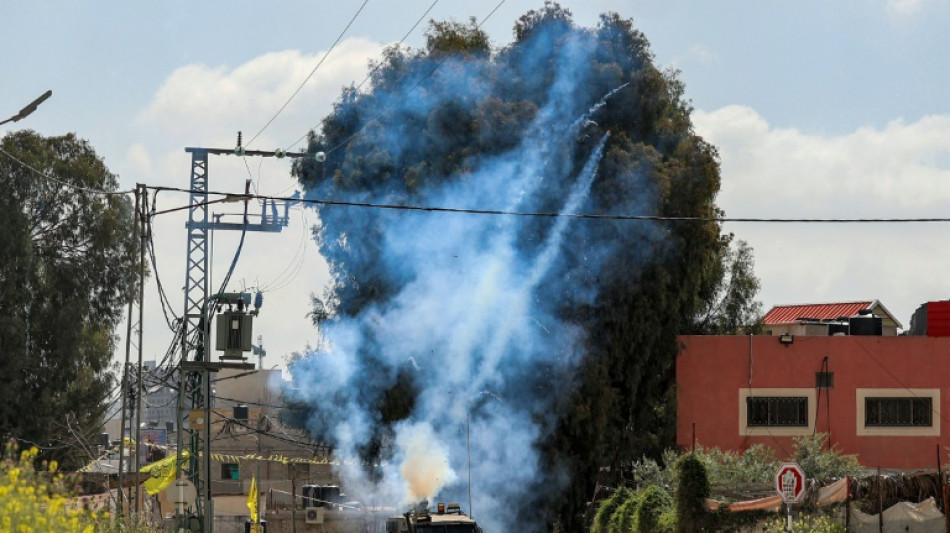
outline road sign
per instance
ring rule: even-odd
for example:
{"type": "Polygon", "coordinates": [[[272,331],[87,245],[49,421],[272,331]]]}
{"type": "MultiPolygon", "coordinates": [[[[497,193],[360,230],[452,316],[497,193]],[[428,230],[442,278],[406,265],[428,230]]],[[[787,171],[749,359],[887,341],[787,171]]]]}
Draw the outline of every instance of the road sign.
{"type": "Polygon", "coordinates": [[[784,463],[780,466],[775,475],[775,488],[777,492],[782,498],[785,503],[791,504],[800,502],[804,495],[806,478],[804,472],[797,463],[791,462],[789,463],[784,463]]]}

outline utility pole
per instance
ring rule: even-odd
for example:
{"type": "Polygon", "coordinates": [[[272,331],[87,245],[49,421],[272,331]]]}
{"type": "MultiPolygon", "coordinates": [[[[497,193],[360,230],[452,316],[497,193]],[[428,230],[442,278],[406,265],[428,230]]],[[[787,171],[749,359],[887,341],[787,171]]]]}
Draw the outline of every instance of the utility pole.
{"type": "MultiPolygon", "coordinates": [[[[129,278],[129,296],[125,345],[125,359],[122,378],[122,411],[120,420],[119,471],[118,479],[119,495],[117,510],[121,516],[127,501],[129,512],[133,514],[137,511],[139,456],[126,458],[127,450],[136,450],[139,445],[139,431],[134,428],[140,427],[142,382],[141,377],[142,353],[142,318],[144,291],[145,202],[147,197],[144,185],[138,184],[135,190],[135,209],[133,233],[133,241],[140,247],[138,260],[140,264],[137,276],[132,269],[129,278]],[[131,342],[133,326],[134,310],[137,303],[139,308],[138,327],[138,372],[133,373],[131,359],[131,342]],[[134,476],[133,486],[126,497],[125,487],[130,464],[134,464],[134,476]],[[126,425],[128,421],[128,438],[134,441],[130,447],[126,447],[126,425]],[[133,378],[136,384],[133,389],[133,378]]],[[[135,255],[130,254],[130,264],[134,264],[135,255]]]]}
{"type": "Polygon", "coordinates": [[[143,332],[144,310],[145,260],[145,255],[148,237],[147,232],[147,207],[148,199],[146,185],[137,183],[136,192],[136,203],[139,207],[138,213],[139,259],[138,294],[138,310],[139,308],[137,339],[138,357],[137,374],[135,444],[136,455],[134,464],[136,513],[141,512],[142,508],[142,494],[140,480],[141,461],[144,449],[144,444],[141,437],[142,421],[142,403],[145,392],[143,369],[143,332]]]}
{"type": "Polygon", "coordinates": [[[266,356],[266,351],[263,346],[262,336],[260,334],[258,337],[258,345],[252,346],[252,353],[258,356],[258,368],[263,370],[263,357],[266,356]]]}
{"type": "MultiPolygon", "coordinates": [[[[276,201],[263,201],[259,224],[248,223],[246,206],[251,197],[245,192],[245,215],[242,223],[210,222],[208,198],[209,168],[209,155],[229,155],[261,157],[296,158],[312,156],[305,153],[290,153],[280,150],[271,152],[245,150],[241,145],[241,135],[239,132],[237,147],[232,149],[185,147],[192,157],[187,228],[187,248],[185,286],[185,306],[181,324],[181,358],[179,368],[179,386],[177,426],[177,464],[181,466],[186,436],[183,426],[184,414],[188,404],[193,415],[203,411],[203,427],[199,429],[189,424],[190,450],[188,474],[197,491],[195,514],[203,533],[212,533],[214,516],[211,481],[211,374],[226,368],[250,370],[254,368],[254,364],[231,362],[211,362],[209,344],[212,317],[215,305],[209,293],[209,230],[226,230],[278,232],[288,224],[288,205],[284,204],[284,216],[278,216],[276,201]]],[[[176,519],[178,531],[184,530],[191,521],[179,504],[176,519]]],[[[322,152],[314,156],[319,160],[324,156],[322,152]]],[[[216,300],[222,295],[216,295],[212,298],[216,300]]]]}

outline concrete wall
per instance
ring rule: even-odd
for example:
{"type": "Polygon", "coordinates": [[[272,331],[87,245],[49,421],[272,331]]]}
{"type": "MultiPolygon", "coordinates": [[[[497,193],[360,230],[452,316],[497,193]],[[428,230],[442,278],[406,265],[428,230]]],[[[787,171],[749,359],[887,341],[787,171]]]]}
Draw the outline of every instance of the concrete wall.
{"type": "MultiPolygon", "coordinates": [[[[347,513],[330,513],[324,516],[323,524],[307,523],[304,511],[297,511],[294,515],[289,512],[279,513],[268,512],[264,517],[268,533],[381,533],[385,531],[385,523],[388,515],[381,513],[368,513],[355,511],[347,513]]],[[[215,533],[243,533],[248,517],[246,513],[242,516],[236,515],[219,515],[215,517],[214,528],[215,533]]],[[[172,519],[165,519],[168,528],[174,523],[172,519]]]]}
{"type": "Polygon", "coordinates": [[[322,524],[310,524],[306,523],[305,511],[298,511],[294,515],[288,511],[280,513],[268,513],[266,517],[268,533],[381,533],[385,531],[385,521],[392,513],[375,513],[355,511],[327,513],[322,524]]]}
{"type": "Polygon", "coordinates": [[[920,337],[796,336],[792,345],[782,345],[775,336],[682,336],[680,340],[682,349],[676,361],[677,389],[677,443],[687,449],[692,446],[695,426],[695,441],[702,446],[742,451],[757,443],[772,447],[780,458],[787,458],[793,452],[793,438],[797,435],[810,435],[814,432],[829,433],[831,442],[847,453],[856,454],[863,466],[902,469],[934,469],[939,448],[943,464],[947,463],[945,446],[950,440],[950,424],[945,418],[950,412],[950,392],[944,388],[950,383],[950,338],[920,337]],[[933,425],[928,428],[865,428],[863,418],[864,396],[933,396],[933,425]],[[792,395],[809,397],[809,426],[800,428],[747,428],[744,414],[745,396],[750,395],[792,395]],[[834,373],[834,389],[816,391],[815,375],[827,355],[829,372],[834,373]]]}
{"type": "MultiPolygon", "coordinates": [[[[251,402],[259,404],[276,405],[281,403],[281,395],[282,375],[281,370],[277,369],[256,371],[252,373],[245,371],[226,369],[217,373],[214,384],[216,400],[216,406],[227,406],[239,404],[243,402],[251,402]]],[[[265,409],[266,414],[276,414],[276,409],[265,409]]]]}

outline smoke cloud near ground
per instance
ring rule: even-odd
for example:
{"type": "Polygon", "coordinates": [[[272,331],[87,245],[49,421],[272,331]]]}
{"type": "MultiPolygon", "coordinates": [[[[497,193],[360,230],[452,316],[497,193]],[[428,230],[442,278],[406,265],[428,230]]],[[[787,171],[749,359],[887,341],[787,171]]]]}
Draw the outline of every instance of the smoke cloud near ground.
{"type": "MultiPolygon", "coordinates": [[[[352,313],[339,312],[320,326],[326,343],[291,366],[295,398],[313,407],[308,428],[334,442],[338,456],[353,458],[377,446],[383,458],[372,466],[351,464],[340,467],[347,496],[372,505],[403,505],[424,499],[461,503],[467,510],[471,485],[472,512],[485,531],[544,531],[544,524],[513,523],[530,490],[560,491],[567,474],[556,464],[544,464],[539,447],[553,432],[558,406],[572,390],[572,377],[585,353],[584,329],[564,318],[564,304],[592,304],[598,296],[597,278],[611,247],[583,248],[592,222],[563,217],[397,212],[327,206],[321,209],[320,247],[334,265],[338,294],[362,294],[365,277],[386,279],[387,292],[352,313]],[[389,424],[377,410],[400,378],[408,376],[413,387],[395,392],[413,397],[404,416],[389,424]]],[[[310,197],[509,211],[579,213],[597,209],[591,198],[611,133],[597,129],[597,113],[622,82],[603,89],[590,85],[599,44],[593,32],[559,27],[536,33],[505,59],[509,74],[538,89],[537,103],[520,131],[493,132],[493,136],[519,135],[510,146],[471,153],[451,176],[422,176],[410,196],[382,175],[375,176],[375,185],[357,191],[339,186],[341,178],[326,178],[309,190],[310,197]]],[[[411,129],[411,124],[429,120],[445,108],[471,114],[497,96],[498,72],[491,70],[493,58],[474,57],[442,61],[422,89],[412,76],[374,92],[374,97],[385,106],[386,123],[372,115],[359,116],[360,142],[382,152],[388,166],[409,165],[420,144],[441,142],[411,129]]],[[[645,187],[627,212],[651,212],[651,192],[645,187]]],[[[629,235],[641,235],[645,243],[655,242],[651,225],[642,222],[625,228],[629,235]]]]}

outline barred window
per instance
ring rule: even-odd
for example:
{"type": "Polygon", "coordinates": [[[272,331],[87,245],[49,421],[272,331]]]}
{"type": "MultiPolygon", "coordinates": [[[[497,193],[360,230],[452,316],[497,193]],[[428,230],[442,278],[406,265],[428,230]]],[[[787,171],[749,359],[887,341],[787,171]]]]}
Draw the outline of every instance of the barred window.
{"type": "Polygon", "coordinates": [[[872,427],[931,427],[932,423],[933,398],[929,397],[865,397],[865,426],[872,427]]]}
{"type": "Polygon", "coordinates": [[[747,426],[752,427],[808,427],[808,397],[800,397],[754,396],[750,396],[746,398],[747,408],[747,426]]]}

